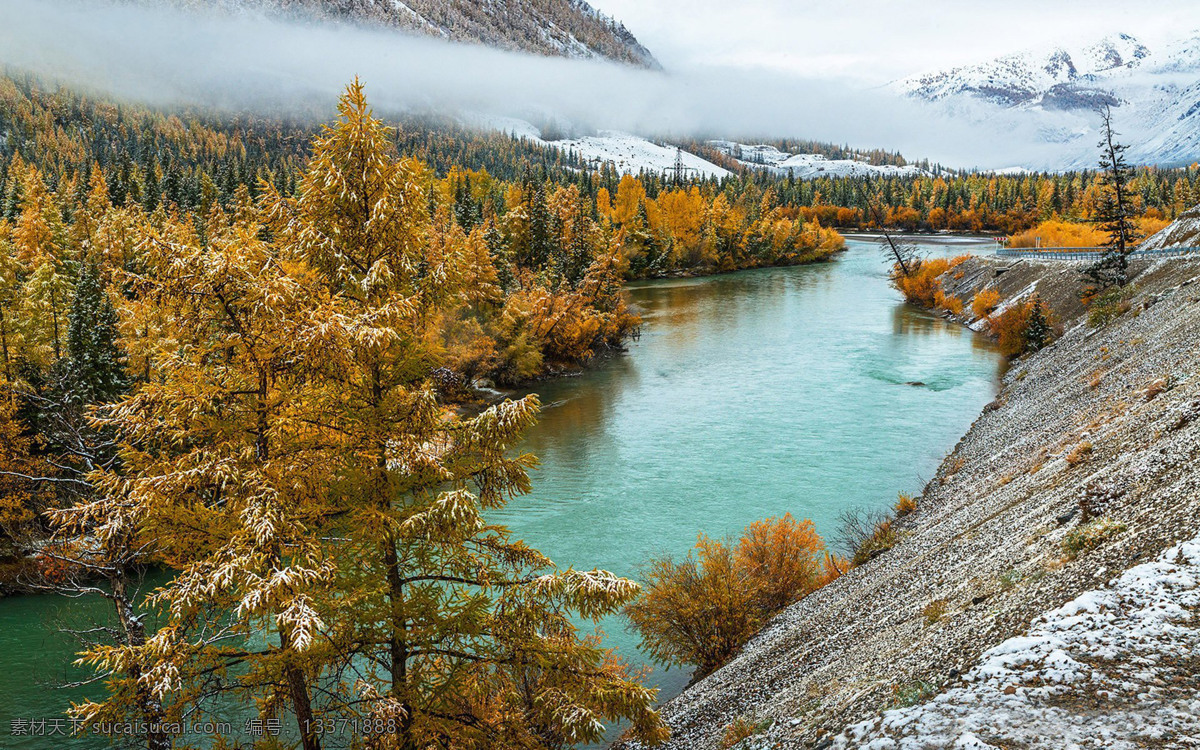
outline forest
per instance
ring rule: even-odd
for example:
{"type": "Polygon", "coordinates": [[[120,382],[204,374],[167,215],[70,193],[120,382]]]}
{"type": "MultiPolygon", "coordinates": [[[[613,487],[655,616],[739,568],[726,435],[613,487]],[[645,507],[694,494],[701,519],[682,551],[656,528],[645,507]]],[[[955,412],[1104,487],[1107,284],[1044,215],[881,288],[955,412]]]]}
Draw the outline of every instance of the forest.
{"type": "MultiPolygon", "coordinates": [[[[80,658],[105,688],[70,714],[91,728],[138,722],[151,750],[173,747],[171,727],[236,699],[268,719],[285,716],[304,750],[319,748],[329,722],[352,722],[370,747],[563,748],[599,740],[615,721],[650,745],[666,737],[652,688],[581,624],[624,611],[661,661],[714,670],[775,613],[853,565],[827,549],[809,521],[771,519],[751,525],[740,541],[701,538],[692,556],[653,561],[648,589],[602,570],[560,569],[487,516],[529,489],[534,457],[520,451],[521,437],[538,419],[537,397],[482,404],[476,390],[571,372],[636,335],[640,319],[621,293],[625,281],[827,261],[844,245],[837,228],[1017,232],[1090,219],[1104,190],[1091,173],[1010,176],[959,174],[900,179],[783,179],[745,168],[731,178],[675,182],[661,175],[586,171],[571,157],[512,137],[413,119],[395,127],[375,116],[358,81],[346,90],[333,123],[159,110],[110,102],[10,73],[0,82],[0,354],[0,572],[6,583],[108,600],[115,624],[83,647],[80,658]],[[732,631],[698,633],[671,620],[682,601],[698,622],[720,606],[732,631]],[[171,576],[143,602],[135,584],[152,568],[171,576]]],[[[1163,221],[1200,196],[1196,169],[1139,170],[1129,180],[1140,221],[1163,221]]],[[[867,550],[888,527],[870,523],[848,552],[867,550]]]]}
{"type": "Polygon", "coordinates": [[[788,214],[767,195],[729,193],[698,185],[646,186],[632,175],[609,181],[528,159],[510,181],[457,165],[440,174],[421,158],[458,149],[431,136],[424,148],[373,116],[360,83],[348,87],[333,125],[306,130],[189,120],[107,104],[62,91],[48,96],[8,78],[4,85],[3,219],[0,223],[0,339],[4,377],[0,421],[0,524],[6,585],[109,599],[114,618],[79,656],[106,689],[70,714],[90,731],[144,725],[147,748],[172,747],[175,727],[232,700],[247,700],[267,718],[286,714],[305,749],[320,747],[322,735],[348,721],[377,747],[567,747],[598,740],[610,722],[627,721],[631,733],[653,743],[664,736],[650,689],[579,623],[621,611],[639,592],[636,584],[603,571],[562,570],[485,517],[528,488],[534,458],[518,451],[520,437],[537,418],[537,397],[481,405],[475,386],[520,383],[582,364],[635,333],[639,319],[621,295],[625,279],[820,261],[841,248],[841,235],[788,214]],[[170,571],[170,579],[143,602],[135,591],[147,569],[170,571]]]}

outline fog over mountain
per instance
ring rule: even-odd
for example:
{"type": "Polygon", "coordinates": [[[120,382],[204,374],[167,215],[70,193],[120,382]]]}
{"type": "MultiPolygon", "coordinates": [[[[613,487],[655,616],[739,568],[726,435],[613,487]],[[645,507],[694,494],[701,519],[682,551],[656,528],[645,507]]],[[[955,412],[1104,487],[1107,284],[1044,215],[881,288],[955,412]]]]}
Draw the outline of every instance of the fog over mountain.
{"type": "Polygon", "coordinates": [[[599,12],[583,0],[377,0],[123,0],[141,5],[187,8],[205,11],[217,11],[241,17],[263,17],[353,24],[391,28],[456,41],[481,43],[502,49],[582,59],[601,58],[648,68],[660,67],[653,56],[623,25],[599,12]]]}
{"type": "MultiPolygon", "coordinates": [[[[328,117],[336,94],[357,74],[365,81],[380,112],[434,110],[488,119],[507,117],[539,122],[554,120],[571,135],[613,129],[653,139],[688,136],[729,139],[749,144],[760,138],[793,137],[899,150],[910,158],[928,158],[955,167],[999,168],[1013,166],[1053,168],[1092,161],[1091,115],[1085,110],[1030,115],[971,97],[948,116],[945,101],[932,106],[909,87],[866,88],[833,78],[818,80],[778,71],[692,65],[685,69],[651,70],[598,59],[572,59],[520,53],[404,33],[388,28],[281,19],[264,13],[195,12],[166,7],[66,0],[0,0],[0,63],[133,100],[166,105],[186,104],[328,117]],[[1048,128],[1076,134],[1070,139],[1047,137],[1048,128]]],[[[1170,144],[1145,154],[1169,153],[1172,160],[1188,155],[1192,141],[1176,141],[1174,131],[1160,136],[1170,144]]],[[[1179,76],[1193,75],[1195,69],[1185,64],[1179,76]]],[[[1139,90],[1157,91],[1155,82],[1139,90]]]]}

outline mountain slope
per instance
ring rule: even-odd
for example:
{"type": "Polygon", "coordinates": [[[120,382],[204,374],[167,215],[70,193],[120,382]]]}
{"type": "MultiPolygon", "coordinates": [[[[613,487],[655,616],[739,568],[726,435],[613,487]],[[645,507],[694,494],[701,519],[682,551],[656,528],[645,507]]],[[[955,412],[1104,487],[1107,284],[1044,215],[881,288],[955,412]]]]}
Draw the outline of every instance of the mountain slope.
{"type": "Polygon", "coordinates": [[[798,179],[810,179],[818,177],[909,177],[923,175],[925,171],[914,165],[897,166],[888,164],[878,165],[872,164],[862,158],[832,159],[820,154],[787,152],[765,144],[749,145],[723,140],[709,141],[711,146],[749,168],[766,170],[780,176],[792,176],[798,179]]]}
{"type": "Polygon", "coordinates": [[[391,0],[134,0],[146,4],[167,4],[196,9],[206,9],[382,26],[464,42],[479,43],[504,49],[575,58],[603,58],[640,67],[655,68],[661,67],[651,53],[621,24],[596,10],[582,0],[391,0]]]}
{"type": "Polygon", "coordinates": [[[1113,35],[1086,46],[1021,52],[981,63],[917,76],[893,84],[900,93],[931,105],[939,115],[966,119],[987,132],[1025,131],[1035,144],[1054,144],[1053,155],[1025,166],[1056,169],[1090,166],[1095,162],[1096,123],[1095,108],[1106,104],[1114,108],[1114,119],[1130,147],[1130,160],[1146,164],[1173,165],[1200,159],[1200,34],[1195,33],[1154,50],[1128,34],[1113,35]]]}

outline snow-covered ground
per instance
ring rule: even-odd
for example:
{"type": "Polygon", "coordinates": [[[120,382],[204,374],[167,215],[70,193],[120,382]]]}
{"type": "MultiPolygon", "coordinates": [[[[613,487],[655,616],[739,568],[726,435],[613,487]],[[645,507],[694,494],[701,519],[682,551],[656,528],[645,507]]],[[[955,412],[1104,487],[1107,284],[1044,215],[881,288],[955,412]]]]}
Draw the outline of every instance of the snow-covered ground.
{"type": "Polygon", "coordinates": [[[547,142],[541,141],[551,147],[574,153],[595,168],[610,162],[618,172],[635,174],[641,171],[663,173],[674,169],[678,155],[690,176],[723,177],[730,175],[729,171],[698,156],[674,147],[661,145],[641,137],[618,131],[600,131],[596,134],[578,138],[547,142]]]}
{"type": "Polygon", "coordinates": [[[1200,578],[1200,542],[1199,538],[1172,547],[1152,562],[1133,567],[1107,587],[1088,592],[1036,621],[1025,636],[1011,638],[986,652],[979,663],[955,686],[925,703],[884,713],[881,717],[852,726],[836,739],[834,747],[879,750],[915,750],[919,748],[1106,748],[1112,750],[1147,747],[1200,748],[1200,578]]]}
{"type": "Polygon", "coordinates": [[[735,159],[745,166],[768,170],[784,176],[791,175],[800,179],[828,176],[842,177],[847,176],[911,176],[923,174],[923,170],[911,165],[901,167],[889,165],[878,166],[856,160],[833,160],[818,154],[795,154],[782,151],[770,145],[751,145],[722,140],[713,140],[708,144],[735,159]]]}
{"type": "MultiPolygon", "coordinates": [[[[573,153],[594,168],[610,162],[618,172],[635,174],[641,171],[663,173],[674,169],[678,154],[690,176],[721,177],[727,176],[731,173],[722,167],[691,153],[626,132],[605,130],[589,135],[556,140],[544,139],[540,130],[528,121],[515,118],[484,115],[470,115],[463,118],[465,123],[474,127],[500,131],[547,147],[573,153]]],[[[858,160],[832,160],[817,154],[794,154],[781,151],[769,145],[750,145],[717,139],[708,143],[748,167],[766,169],[784,176],[790,174],[799,179],[827,176],[909,176],[923,173],[918,167],[875,166],[858,160]]]]}
{"type": "Polygon", "coordinates": [[[544,139],[540,129],[528,121],[516,118],[479,114],[471,114],[459,117],[468,126],[482,129],[499,131],[543,146],[574,154],[592,168],[598,168],[608,162],[622,174],[636,174],[643,171],[661,174],[675,169],[677,155],[681,158],[689,176],[722,177],[730,175],[729,171],[698,156],[671,146],[659,144],[639,136],[619,131],[601,130],[594,134],[556,140],[544,139]]]}

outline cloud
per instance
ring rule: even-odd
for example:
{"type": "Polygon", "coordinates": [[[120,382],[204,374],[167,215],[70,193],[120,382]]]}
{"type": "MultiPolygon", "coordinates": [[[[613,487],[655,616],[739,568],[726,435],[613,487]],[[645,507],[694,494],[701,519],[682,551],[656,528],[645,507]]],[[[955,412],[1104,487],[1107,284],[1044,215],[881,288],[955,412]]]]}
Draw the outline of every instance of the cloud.
{"type": "Polygon", "coordinates": [[[917,3],[891,0],[769,0],[677,0],[593,0],[603,11],[621,19],[667,66],[685,68],[697,64],[768,67],[805,76],[841,76],[876,85],[924,71],[980,61],[1026,48],[1039,49],[1079,41],[1090,41],[1114,32],[1132,33],[1150,44],[1200,25],[1200,9],[1194,0],[1155,0],[1145,12],[1133,13],[1127,0],[928,0],[917,3]]]}
{"type": "Polygon", "coordinates": [[[371,100],[381,112],[437,110],[482,113],[526,118],[553,115],[587,127],[625,130],[645,135],[704,135],[732,137],[795,137],[901,150],[910,157],[928,157],[959,166],[1002,166],[1028,157],[1028,138],[1019,132],[983,139],[966,125],[933,120],[925,109],[880,90],[864,90],[834,81],[804,79],[775,70],[693,66],[685,71],[653,72],[600,62],[545,58],[349,26],[316,26],[246,15],[193,15],[173,10],[59,0],[0,0],[0,62],[136,101],[162,105],[198,105],[237,110],[328,114],[339,91],[356,75],[365,80],[371,100]]]}

